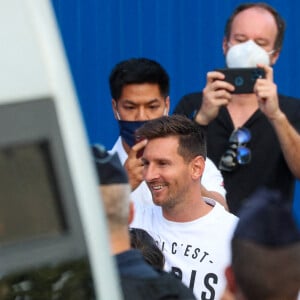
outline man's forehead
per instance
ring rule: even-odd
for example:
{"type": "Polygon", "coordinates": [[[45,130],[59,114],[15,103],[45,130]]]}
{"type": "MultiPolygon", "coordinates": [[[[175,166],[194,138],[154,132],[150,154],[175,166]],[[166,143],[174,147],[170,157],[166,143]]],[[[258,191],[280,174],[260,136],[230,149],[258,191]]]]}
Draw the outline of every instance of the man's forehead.
{"type": "Polygon", "coordinates": [[[151,155],[155,154],[157,156],[161,155],[162,156],[165,154],[171,153],[171,155],[174,155],[174,153],[179,153],[177,152],[179,144],[178,137],[174,136],[167,136],[169,137],[165,137],[150,139],[147,144],[145,148],[144,154],[151,155]]]}
{"type": "Polygon", "coordinates": [[[249,39],[258,40],[264,40],[270,44],[275,43],[276,38],[278,33],[278,30],[274,16],[268,11],[264,9],[260,8],[249,8],[237,14],[234,18],[231,27],[230,38],[241,37],[241,36],[245,37],[249,39]]]}
{"type": "Polygon", "coordinates": [[[251,7],[240,12],[235,16],[232,22],[232,25],[231,30],[233,29],[237,29],[236,26],[241,26],[241,24],[248,24],[248,26],[253,28],[252,24],[262,26],[268,26],[272,27],[277,30],[276,20],[275,19],[271,12],[267,10],[260,7],[251,7]]]}
{"type": "Polygon", "coordinates": [[[160,95],[160,88],[158,83],[131,83],[133,84],[128,84],[124,85],[122,89],[121,96],[126,97],[126,95],[133,95],[131,94],[138,95],[143,95],[148,94],[157,95],[155,96],[160,95]]]}
{"type": "Polygon", "coordinates": [[[127,98],[123,97],[125,98],[120,98],[118,102],[123,104],[134,105],[138,105],[136,106],[142,105],[140,106],[144,105],[159,104],[165,101],[164,100],[164,99],[159,98],[139,97],[133,97],[127,98]]]}

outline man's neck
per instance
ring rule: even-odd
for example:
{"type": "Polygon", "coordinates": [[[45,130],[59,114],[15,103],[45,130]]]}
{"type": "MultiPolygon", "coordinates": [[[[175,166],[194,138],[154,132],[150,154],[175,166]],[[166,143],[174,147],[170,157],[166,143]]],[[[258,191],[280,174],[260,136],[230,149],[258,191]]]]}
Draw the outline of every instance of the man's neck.
{"type": "Polygon", "coordinates": [[[128,228],[121,230],[117,230],[117,231],[110,234],[110,237],[111,251],[113,255],[116,255],[129,250],[131,248],[130,245],[130,240],[128,228]]]}
{"type": "Polygon", "coordinates": [[[183,200],[179,203],[172,207],[162,207],[162,211],[164,218],[170,221],[177,222],[190,222],[202,217],[209,213],[213,208],[212,206],[205,202],[200,192],[200,195],[192,197],[187,200],[183,200]]]}
{"type": "Polygon", "coordinates": [[[230,115],[235,128],[240,127],[242,127],[246,122],[255,112],[258,108],[258,104],[257,99],[255,94],[247,94],[237,95],[233,94],[231,102],[228,104],[227,108],[230,115]]]}

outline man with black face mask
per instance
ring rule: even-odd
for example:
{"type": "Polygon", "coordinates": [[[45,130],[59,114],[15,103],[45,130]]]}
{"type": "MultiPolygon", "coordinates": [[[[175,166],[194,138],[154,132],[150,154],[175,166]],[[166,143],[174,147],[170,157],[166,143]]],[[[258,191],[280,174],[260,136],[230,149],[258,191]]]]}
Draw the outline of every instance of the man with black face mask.
{"type": "Polygon", "coordinates": [[[223,45],[223,51],[226,57],[227,68],[240,68],[259,67],[263,69],[266,77],[257,79],[252,93],[242,94],[233,93],[235,87],[226,81],[223,73],[215,71],[208,72],[206,85],[202,93],[195,93],[184,96],[173,112],[192,117],[197,123],[206,127],[207,133],[207,152],[209,156],[222,172],[227,193],[227,203],[231,212],[237,213],[245,198],[249,196],[259,187],[263,186],[273,189],[279,189],[285,199],[291,203],[294,195],[295,177],[300,179],[300,102],[295,99],[278,94],[276,85],[273,81],[273,70],[271,66],[277,62],[282,46],[285,27],[285,23],[277,11],[267,4],[263,3],[246,3],[237,7],[226,23],[223,45]]]}
{"type": "MultiPolygon", "coordinates": [[[[139,155],[148,141],[142,141],[136,142],[134,136],[135,130],[148,121],[168,114],[170,106],[169,91],[169,77],[167,73],[160,64],[152,60],[144,58],[134,58],[118,63],[112,70],[109,80],[112,99],[112,106],[115,117],[119,123],[120,131],[120,136],[110,153],[118,152],[120,159],[128,173],[129,181],[132,189],[131,198],[134,202],[137,201],[152,204],[152,196],[147,186],[143,180],[143,164],[139,155]]],[[[227,207],[225,197],[225,190],[223,186],[223,179],[221,174],[213,163],[208,159],[206,159],[206,165],[202,180],[202,191],[203,195],[216,200],[227,207]]]]}

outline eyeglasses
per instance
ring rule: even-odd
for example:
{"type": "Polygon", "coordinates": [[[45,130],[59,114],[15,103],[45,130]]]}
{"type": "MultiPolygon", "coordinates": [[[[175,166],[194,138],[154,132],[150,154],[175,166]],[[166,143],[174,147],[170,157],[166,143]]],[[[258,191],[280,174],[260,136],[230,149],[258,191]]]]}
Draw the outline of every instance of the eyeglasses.
{"type": "Polygon", "coordinates": [[[251,160],[251,150],[245,146],[251,139],[251,133],[246,127],[241,127],[233,131],[229,139],[229,147],[222,156],[219,163],[219,168],[220,170],[229,172],[234,170],[238,165],[243,165],[248,164],[251,160]]]}

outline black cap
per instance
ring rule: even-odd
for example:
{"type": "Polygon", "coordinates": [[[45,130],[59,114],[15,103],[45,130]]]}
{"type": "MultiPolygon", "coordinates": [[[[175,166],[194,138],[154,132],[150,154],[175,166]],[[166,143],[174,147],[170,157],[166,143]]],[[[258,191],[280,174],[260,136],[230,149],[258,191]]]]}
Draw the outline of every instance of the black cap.
{"type": "Polygon", "coordinates": [[[240,219],[237,226],[234,234],[234,238],[239,239],[248,240],[257,244],[268,246],[281,247],[300,242],[300,231],[296,223],[292,213],[292,209],[290,205],[288,205],[279,192],[266,189],[260,189],[250,197],[242,208],[239,214],[240,219]]]}
{"type": "Polygon", "coordinates": [[[128,179],[127,174],[121,162],[117,153],[109,154],[103,145],[97,144],[92,146],[92,150],[96,166],[98,177],[99,182],[101,185],[118,184],[124,184],[128,183],[128,179]]]}

